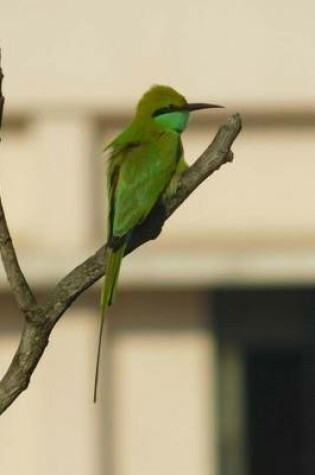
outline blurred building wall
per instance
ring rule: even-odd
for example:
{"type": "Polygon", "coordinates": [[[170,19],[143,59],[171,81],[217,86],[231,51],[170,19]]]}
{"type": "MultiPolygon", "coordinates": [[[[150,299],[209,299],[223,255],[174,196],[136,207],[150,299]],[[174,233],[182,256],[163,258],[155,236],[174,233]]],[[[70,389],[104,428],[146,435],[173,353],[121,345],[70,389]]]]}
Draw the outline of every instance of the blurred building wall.
{"type": "MultiPolygon", "coordinates": [[[[16,1],[4,1],[0,20],[2,57],[5,79],[6,105],[0,155],[1,191],[13,237],[25,272],[37,293],[45,295],[56,282],[104,241],[104,163],[99,153],[102,145],[129,121],[136,99],[153,83],[169,83],[194,101],[213,101],[227,105],[225,110],[197,114],[184,138],[187,158],[191,162],[208,144],[218,127],[233,112],[241,112],[245,125],[233,148],[236,161],[227,165],[201,186],[166,224],[162,237],[127,258],[122,272],[122,295],[112,313],[108,341],[104,351],[104,382],[99,404],[93,407],[91,400],[98,321],[98,290],[82,297],[59,323],[29,388],[0,420],[0,471],[9,474],[96,474],[125,475],[190,473],[215,475],[219,473],[216,386],[217,341],[211,323],[211,307],[203,291],[209,287],[228,284],[298,284],[315,282],[315,223],[312,210],[315,145],[314,137],[315,111],[313,52],[315,40],[313,25],[314,3],[304,0],[297,7],[281,0],[272,3],[243,1],[225,3],[162,1],[155,3],[137,1],[132,3],[16,1]]],[[[2,325],[0,365],[3,373],[16,347],[21,326],[2,271],[0,276],[2,325]]]]}

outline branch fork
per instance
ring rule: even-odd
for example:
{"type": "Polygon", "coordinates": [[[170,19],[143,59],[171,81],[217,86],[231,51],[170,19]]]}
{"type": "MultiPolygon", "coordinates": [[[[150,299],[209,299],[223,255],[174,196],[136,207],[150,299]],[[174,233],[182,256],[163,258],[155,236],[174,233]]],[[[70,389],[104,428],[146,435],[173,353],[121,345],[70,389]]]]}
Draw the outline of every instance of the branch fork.
{"type": "MultiPolygon", "coordinates": [[[[2,204],[0,198],[0,252],[7,278],[19,309],[24,317],[24,327],[18,347],[6,373],[0,382],[0,413],[1,415],[28,386],[32,375],[48,343],[50,334],[59,319],[79,295],[85,291],[104,275],[106,246],[102,247],[63,278],[51,292],[46,302],[40,307],[22,271],[15,251],[2,204]]],[[[165,196],[154,208],[146,220],[138,228],[125,253],[129,253],[150,239],[155,239],[160,233],[164,223],[200,184],[224,164],[233,161],[231,146],[241,130],[241,119],[239,114],[233,114],[219,129],[212,142],[192,166],[185,171],[180,180],[175,194],[171,197],[165,196]]],[[[1,50],[0,52],[0,128],[2,122],[4,99],[1,88],[3,76],[1,66],[1,50]]]]}

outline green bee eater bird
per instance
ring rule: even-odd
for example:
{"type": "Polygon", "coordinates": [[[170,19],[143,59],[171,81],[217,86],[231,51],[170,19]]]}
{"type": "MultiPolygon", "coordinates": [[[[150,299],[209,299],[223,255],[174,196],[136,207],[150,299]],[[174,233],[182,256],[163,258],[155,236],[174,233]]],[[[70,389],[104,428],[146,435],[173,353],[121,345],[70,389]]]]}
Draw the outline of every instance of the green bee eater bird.
{"type": "Polygon", "coordinates": [[[107,174],[108,214],[107,248],[106,253],[105,278],[101,298],[101,324],[97,355],[94,394],[94,402],[96,401],[100,356],[101,342],[104,322],[108,306],[113,303],[122,259],[127,245],[135,228],[141,224],[146,218],[165,190],[169,187],[171,180],[181,174],[187,166],[184,160],[181,136],[187,125],[190,112],[201,109],[221,107],[213,104],[197,103],[189,104],[183,96],[170,87],[158,85],[148,90],[139,101],[134,118],[127,128],[106,147],[110,152],[107,174]]]}

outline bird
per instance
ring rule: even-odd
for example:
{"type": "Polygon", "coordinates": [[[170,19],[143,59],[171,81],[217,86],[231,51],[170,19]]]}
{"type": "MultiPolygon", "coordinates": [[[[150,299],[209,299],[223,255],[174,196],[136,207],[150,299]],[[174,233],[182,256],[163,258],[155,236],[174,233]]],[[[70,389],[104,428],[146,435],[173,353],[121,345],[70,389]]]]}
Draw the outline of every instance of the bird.
{"type": "Polygon", "coordinates": [[[176,188],[176,183],[183,172],[188,166],[184,159],[184,155],[181,135],[187,126],[190,113],[198,110],[223,107],[215,104],[201,103],[188,103],[184,96],[171,87],[163,85],[154,85],[142,96],[137,105],[134,117],[128,126],[112,141],[105,147],[104,151],[109,152],[107,171],[107,197],[108,201],[107,222],[107,239],[105,265],[105,276],[101,296],[101,320],[98,343],[94,387],[94,401],[96,403],[103,327],[108,308],[114,301],[121,264],[127,246],[135,229],[146,219],[150,212],[166,190],[176,188]]]}

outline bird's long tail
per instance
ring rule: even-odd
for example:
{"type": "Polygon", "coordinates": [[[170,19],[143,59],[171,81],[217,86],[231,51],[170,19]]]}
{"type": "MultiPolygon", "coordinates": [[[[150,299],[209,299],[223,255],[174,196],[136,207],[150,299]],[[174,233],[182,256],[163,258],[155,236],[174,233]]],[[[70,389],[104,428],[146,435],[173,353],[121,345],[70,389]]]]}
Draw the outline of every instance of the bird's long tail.
{"type": "Polygon", "coordinates": [[[122,258],[123,258],[126,246],[125,242],[120,248],[114,251],[110,248],[108,248],[106,256],[106,272],[101,297],[101,320],[98,343],[94,387],[94,401],[96,403],[99,374],[100,358],[102,338],[104,326],[108,307],[113,303],[115,297],[115,293],[121,265],[122,258]]]}

